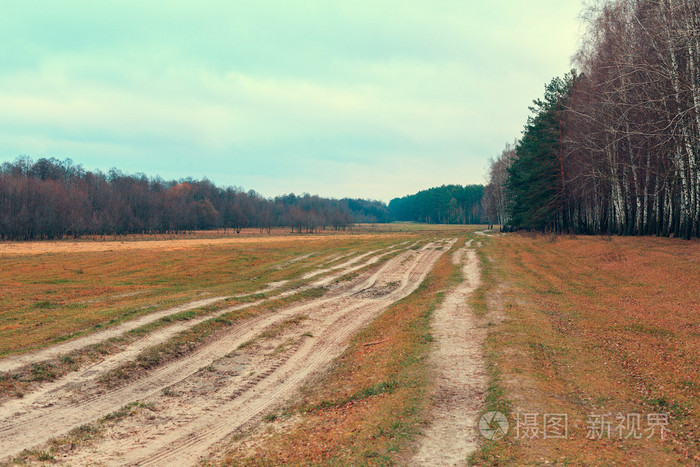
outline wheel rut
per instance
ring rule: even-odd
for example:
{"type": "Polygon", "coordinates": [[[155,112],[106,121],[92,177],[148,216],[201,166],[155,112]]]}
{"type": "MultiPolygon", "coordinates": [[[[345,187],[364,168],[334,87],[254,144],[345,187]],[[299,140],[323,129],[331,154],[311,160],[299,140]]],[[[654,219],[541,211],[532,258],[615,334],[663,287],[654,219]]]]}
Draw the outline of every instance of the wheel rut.
{"type": "MultiPolygon", "coordinates": [[[[411,293],[427,275],[442,251],[432,248],[416,250],[407,249],[380,267],[375,273],[365,275],[322,298],[245,320],[215,341],[178,360],[154,369],[145,376],[118,388],[106,389],[95,383],[96,379],[112,363],[85,369],[84,378],[67,379],[44,391],[41,397],[31,397],[0,406],[0,451],[4,460],[25,448],[34,447],[75,427],[93,422],[133,401],[151,401],[157,406],[164,425],[126,421],[119,434],[98,442],[95,447],[68,453],[65,460],[74,463],[101,461],[108,463],[169,463],[194,462],[227,436],[262,417],[265,412],[285,401],[310,376],[326,367],[342,350],[351,336],[393,302],[411,293]],[[267,330],[296,316],[305,316],[304,320],[269,341],[276,348],[246,350],[238,348],[267,330]],[[248,359],[246,368],[253,369],[252,374],[231,371],[222,379],[214,378],[214,372],[203,368],[236,358],[237,353],[248,359]],[[354,296],[357,291],[374,287],[378,284],[399,283],[392,291],[382,297],[366,298],[354,296]],[[164,394],[204,377],[198,386],[200,392],[181,400],[164,394]]],[[[395,250],[376,253],[362,264],[345,265],[341,274],[372,264],[395,250]]]]}

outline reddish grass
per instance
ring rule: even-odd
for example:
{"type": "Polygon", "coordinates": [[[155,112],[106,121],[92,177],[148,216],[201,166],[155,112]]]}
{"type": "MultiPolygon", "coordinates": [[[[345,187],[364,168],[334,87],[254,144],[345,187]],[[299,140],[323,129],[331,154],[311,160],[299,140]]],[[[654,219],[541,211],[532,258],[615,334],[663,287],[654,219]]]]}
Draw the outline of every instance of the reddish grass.
{"type": "Polygon", "coordinates": [[[474,461],[488,464],[501,463],[535,464],[544,462],[605,463],[661,465],[700,462],[700,367],[697,362],[700,351],[700,242],[655,238],[618,238],[586,237],[554,239],[540,236],[513,235],[491,240],[485,248],[493,280],[490,286],[489,317],[504,313],[506,320],[495,326],[489,337],[487,345],[496,382],[492,391],[503,390],[505,395],[500,407],[511,407],[511,418],[517,413],[568,413],[570,440],[516,439],[512,435],[497,443],[487,443],[474,461]],[[670,413],[670,436],[666,439],[619,440],[616,435],[596,440],[587,439],[588,414],[631,413],[670,413]]]}

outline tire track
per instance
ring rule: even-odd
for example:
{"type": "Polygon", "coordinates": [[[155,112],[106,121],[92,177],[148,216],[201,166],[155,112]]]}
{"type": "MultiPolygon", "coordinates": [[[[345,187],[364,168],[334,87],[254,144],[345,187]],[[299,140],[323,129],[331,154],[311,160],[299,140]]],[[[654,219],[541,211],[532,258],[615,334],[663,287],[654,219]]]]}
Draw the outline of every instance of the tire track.
{"type": "MultiPolygon", "coordinates": [[[[320,371],[341,354],[351,337],[362,327],[368,324],[383,310],[393,302],[408,295],[418,287],[441,254],[434,251],[426,252],[415,258],[408,271],[401,275],[410,279],[389,296],[378,300],[359,300],[347,296],[333,304],[333,310],[314,327],[318,339],[308,340],[301,344],[297,350],[285,360],[272,366],[252,382],[232,392],[233,400],[226,396],[227,389],[217,396],[207,396],[221,402],[197,408],[200,414],[179,436],[168,435],[139,449],[129,451],[118,461],[133,465],[179,465],[195,463],[213,447],[234,432],[259,419],[265,412],[282,403],[295,392],[309,376],[320,371]]],[[[368,280],[365,286],[371,286],[373,280],[368,280]]]]}
{"type": "Polygon", "coordinates": [[[218,296],[194,301],[145,315],[126,322],[92,334],[54,345],[48,348],[33,352],[5,357],[0,362],[0,372],[7,372],[16,370],[24,366],[52,359],[64,354],[117,337],[133,329],[146,325],[166,316],[207,306],[225,300],[229,296],[218,296]]]}
{"type": "MultiPolygon", "coordinates": [[[[179,321],[136,340],[117,353],[67,374],[54,381],[45,383],[19,399],[8,400],[0,405],[0,420],[12,414],[25,411],[27,407],[39,404],[49,404],[53,402],[44,400],[68,388],[78,387],[86,381],[117,368],[125,362],[132,360],[146,349],[166,341],[177,334],[208,320],[216,318],[225,314],[253,307],[274,299],[282,298],[317,287],[326,287],[340,277],[376,263],[385,256],[394,252],[396,245],[388,247],[389,251],[377,250],[369,253],[376,255],[367,261],[352,267],[346,267],[327,277],[313,282],[300,288],[280,293],[275,296],[248,303],[232,306],[207,315],[185,321],[179,321]]],[[[170,308],[168,314],[185,310],[183,306],[174,311],[170,308]]],[[[202,303],[193,303],[193,309],[202,303]]],[[[109,339],[112,334],[102,336],[109,339]]]]}
{"type": "MultiPolygon", "coordinates": [[[[60,435],[79,425],[92,422],[134,400],[156,397],[162,389],[185,379],[207,364],[225,356],[244,342],[251,339],[262,330],[305,309],[321,308],[340,299],[336,296],[317,300],[308,305],[295,306],[272,314],[257,316],[239,324],[221,339],[192,353],[182,359],[155,369],[146,376],[124,387],[111,390],[95,389],[94,380],[108,365],[90,368],[83,375],[85,379],[67,380],[75,384],[80,384],[79,389],[71,398],[69,388],[57,386],[44,393],[49,400],[40,401],[38,397],[29,398],[25,401],[19,400],[1,407],[3,415],[0,421],[0,452],[9,457],[24,448],[36,446],[52,437],[60,435]]],[[[381,267],[382,271],[395,266],[399,258],[403,259],[408,252],[400,255],[381,267]]],[[[371,258],[367,263],[374,263],[393,250],[371,258]]],[[[354,267],[359,270],[367,264],[354,267]]],[[[128,354],[118,354],[123,357],[128,354]]]]}
{"type": "MultiPolygon", "coordinates": [[[[0,359],[0,373],[14,371],[28,365],[53,359],[65,354],[118,337],[132,330],[154,322],[162,318],[175,314],[200,308],[232,298],[238,298],[271,292],[284,283],[267,284],[263,289],[245,294],[210,297],[189,302],[162,310],[153,312],[103,330],[62,343],[56,344],[48,348],[17,355],[12,355],[0,359]]],[[[394,249],[407,242],[403,242],[383,249],[373,251],[356,256],[342,264],[312,272],[310,278],[323,274],[340,270],[342,274],[346,274],[345,270],[362,259],[382,251],[394,249]]],[[[311,254],[292,260],[291,264],[303,259],[308,258],[311,254]]],[[[298,291],[285,292],[288,296],[298,291]]],[[[318,286],[314,283],[307,287],[313,287],[318,286]]],[[[308,279],[304,275],[302,279],[308,279]]]]}

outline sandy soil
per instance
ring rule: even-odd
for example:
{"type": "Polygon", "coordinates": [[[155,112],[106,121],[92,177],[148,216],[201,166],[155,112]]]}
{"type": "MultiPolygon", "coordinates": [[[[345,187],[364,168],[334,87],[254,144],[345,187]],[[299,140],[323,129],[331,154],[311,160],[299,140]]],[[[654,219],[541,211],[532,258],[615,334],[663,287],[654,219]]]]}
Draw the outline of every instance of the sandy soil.
{"type": "MultiPolygon", "coordinates": [[[[273,297],[225,308],[214,313],[185,321],[178,321],[155,331],[131,343],[119,352],[69,373],[54,381],[38,385],[21,399],[9,400],[0,405],[0,420],[13,414],[22,413],[29,407],[53,404],[51,401],[66,391],[72,391],[84,384],[134,359],[142,352],[148,348],[164,342],[181,332],[209,319],[215,318],[224,314],[258,305],[273,298],[280,298],[310,288],[324,286],[328,287],[338,277],[375,263],[385,256],[393,252],[396,246],[391,246],[385,249],[372,252],[374,256],[358,265],[356,261],[346,262],[336,273],[318,280],[304,287],[284,292],[273,297]]],[[[220,297],[215,299],[201,300],[147,315],[139,319],[130,321],[113,329],[100,332],[58,345],[41,351],[13,357],[0,361],[0,367],[12,369],[28,364],[39,362],[85,346],[98,343],[166,315],[208,304],[226,297],[220,297]]],[[[368,256],[363,253],[362,258],[368,256]]]]}
{"type": "MultiPolygon", "coordinates": [[[[8,401],[0,406],[0,462],[27,448],[40,446],[51,438],[66,434],[70,429],[93,422],[133,401],[148,401],[154,408],[110,426],[105,436],[93,444],[85,446],[69,446],[56,460],[71,463],[188,465],[207,455],[220,442],[239,430],[260,422],[265,414],[291,397],[305,380],[325,368],[342,351],[350,337],[392,303],[411,293],[422,281],[442,253],[431,245],[417,251],[407,250],[390,260],[375,272],[342,284],[324,297],[310,302],[254,317],[234,327],[215,341],[178,360],[156,368],[143,377],[118,388],[106,389],[96,382],[105,371],[134,358],[137,352],[128,349],[95,365],[70,374],[20,399],[8,401]]],[[[366,262],[343,269],[342,274],[377,261],[390,250],[374,256],[366,262]]],[[[158,340],[161,330],[154,333],[143,341],[158,340]]]]}
{"type": "Polygon", "coordinates": [[[145,340],[145,346],[141,345],[138,350],[165,340],[176,333],[193,326],[207,319],[233,311],[251,307],[274,298],[282,298],[310,288],[327,286],[341,276],[375,263],[385,256],[393,252],[398,246],[404,244],[399,244],[353,257],[353,258],[341,264],[326,269],[318,270],[313,276],[324,274],[333,273],[306,286],[272,296],[268,293],[282,286],[284,282],[269,283],[263,290],[242,295],[211,297],[190,302],[163,310],[151,313],[95,333],[68,341],[40,350],[23,354],[9,356],[0,360],[0,372],[8,372],[16,370],[24,366],[48,360],[88,346],[100,343],[170,315],[203,307],[234,297],[250,296],[265,293],[267,298],[237,306],[226,308],[214,314],[191,320],[175,323],[159,333],[149,335],[145,340]],[[369,260],[360,263],[361,260],[371,256],[369,260]]]}
{"type": "Polygon", "coordinates": [[[431,423],[420,440],[417,453],[411,461],[413,465],[427,466],[466,465],[466,458],[478,448],[477,418],[484,404],[484,394],[487,384],[487,373],[482,348],[484,333],[477,326],[473,315],[468,305],[468,297],[478,285],[480,279],[477,256],[474,250],[470,248],[471,240],[465,247],[455,252],[452,259],[455,264],[462,264],[464,280],[458,287],[448,293],[443,303],[433,315],[432,328],[436,343],[430,359],[435,371],[436,390],[433,396],[432,418],[431,423]]]}
{"type": "Polygon", "coordinates": [[[48,360],[73,351],[119,336],[127,332],[155,321],[166,316],[206,306],[223,300],[229,297],[222,296],[208,298],[194,301],[148,314],[140,317],[95,333],[58,344],[42,350],[16,355],[11,355],[0,360],[0,372],[6,372],[18,369],[23,366],[48,360]]]}

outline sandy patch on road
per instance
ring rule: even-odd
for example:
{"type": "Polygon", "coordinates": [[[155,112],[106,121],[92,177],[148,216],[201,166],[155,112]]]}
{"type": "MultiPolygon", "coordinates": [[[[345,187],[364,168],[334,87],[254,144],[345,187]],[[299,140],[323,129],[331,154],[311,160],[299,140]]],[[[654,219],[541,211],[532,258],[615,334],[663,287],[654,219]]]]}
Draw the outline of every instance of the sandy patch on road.
{"type": "Polygon", "coordinates": [[[129,331],[148,324],[167,316],[182,312],[204,307],[225,300],[227,296],[221,296],[197,300],[155,312],[147,314],[101,331],[51,346],[40,350],[17,355],[11,355],[0,360],[0,372],[9,372],[30,364],[46,361],[71,352],[80,349],[121,336],[129,331]]]}

